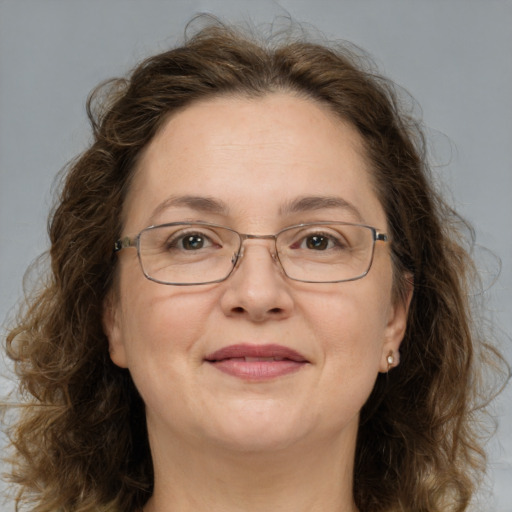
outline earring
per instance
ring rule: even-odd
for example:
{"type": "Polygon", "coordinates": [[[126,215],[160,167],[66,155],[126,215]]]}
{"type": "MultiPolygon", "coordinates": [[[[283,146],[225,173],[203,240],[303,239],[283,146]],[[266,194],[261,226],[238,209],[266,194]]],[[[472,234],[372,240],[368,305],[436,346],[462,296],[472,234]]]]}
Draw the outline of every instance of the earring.
{"type": "Polygon", "coordinates": [[[393,366],[395,361],[393,353],[391,350],[387,356],[388,372],[393,366]]]}

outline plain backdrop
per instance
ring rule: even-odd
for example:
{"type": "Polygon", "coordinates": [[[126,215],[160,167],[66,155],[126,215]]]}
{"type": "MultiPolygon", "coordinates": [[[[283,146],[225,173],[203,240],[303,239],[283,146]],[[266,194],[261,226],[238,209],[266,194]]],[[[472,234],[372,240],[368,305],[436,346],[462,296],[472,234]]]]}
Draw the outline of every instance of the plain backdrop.
{"type": "MultiPolygon", "coordinates": [[[[491,284],[498,271],[493,254],[502,260],[502,273],[485,295],[489,301],[491,317],[501,329],[502,349],[512,360],[512,348],[508,336],[512,331],[512,0],[501,0],[181,0],[0,0],[0,320],[5,318],[22,295],[22,277],[28,264],[47,247],[46,220],[52,203],[51,186],[57,171],[87,146],[89,134],[84,105],[88,93],[99,81],[126,73],[139,59],[182,41],[184,25],[197,12],[210,12],[225,20],[270,23],[278,16],[290,16],[296,21],[309,23],[330,39],[346,39],[366,49],[374,57],[381,71],[406,89],[419,101],[430,138],[437,179],[442,183],[457,209],[474,224],[478,243],[489,250],[478,252],[486,284],[491,284]]],[[[487,447],[490,454],[489,495],[483,498],[476,510],[512,512],[512,393],[510,384],[494,409],[499,426],[496,439],[487,447]]],[[[0,395],[12,387],[7,362],[0,360],[0,395]]],[[[9,502],[1,510],[14,510],[9,502]]]]}

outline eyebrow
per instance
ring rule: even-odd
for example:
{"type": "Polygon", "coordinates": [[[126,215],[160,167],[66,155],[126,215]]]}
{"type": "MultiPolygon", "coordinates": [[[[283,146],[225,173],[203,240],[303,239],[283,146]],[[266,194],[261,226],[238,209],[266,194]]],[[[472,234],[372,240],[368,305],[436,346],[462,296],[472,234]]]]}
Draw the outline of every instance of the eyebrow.
{"type": "MultiPolygon", "coordinates": [[[[342,198],[337,196],[301,196],[287,203],[280,207],[278,212],[281,217],[294,214],[324,209],[339,209],[347,211],[355,217],[358,221],[363,222],[363,218],[360,212],[354,205],[342,198]]],[[[205,196],[183,195],[185,196],[171,196],[159,204],[153,211],[150,218],[153,221],[164,211],[169,208],[184,207],[205,213],[228,216],[229,210],[227,204],[220,200],[205,196]]]]}
{"type": "Polygon", "coordinates": [[[213,198],[204,196],[183,195],[185,196],[171,196],[159,204],[153,211],[150,217],[151,220],[153,220],[164,211],[169,208],[184,207],[206,213],[222,215],[227,215],[228,211],[227,205],[223,202],[213,198]]]}
{"type": "Polygon", "coordinates": [[[324,209],[339,209],[347,211],[354,216],[361,222],[363,222],[363,218],[360,212],[354,205],[342,198],[337,196],[302,196],[291,201],[282,206],[279,211],[279,215],[284,216],[292,214],[324,209]]]}

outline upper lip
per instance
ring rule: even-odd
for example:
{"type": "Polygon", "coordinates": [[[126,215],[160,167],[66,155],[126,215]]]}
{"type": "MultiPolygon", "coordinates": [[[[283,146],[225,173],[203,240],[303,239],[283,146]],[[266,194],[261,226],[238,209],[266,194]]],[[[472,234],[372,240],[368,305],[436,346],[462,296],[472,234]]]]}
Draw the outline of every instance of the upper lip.
{"type": "Polygon", "coordinates": [[[206,356],[204,360],[211,362],[234,358],[254,357],[255,358],[273,358],[286,359],[299,362],[308,362],[308,360],[300,353],[290,348],[281,345],[273,344],[258,345],[248,344],[236,344],[234,345],[226,346],[206,356]]]}

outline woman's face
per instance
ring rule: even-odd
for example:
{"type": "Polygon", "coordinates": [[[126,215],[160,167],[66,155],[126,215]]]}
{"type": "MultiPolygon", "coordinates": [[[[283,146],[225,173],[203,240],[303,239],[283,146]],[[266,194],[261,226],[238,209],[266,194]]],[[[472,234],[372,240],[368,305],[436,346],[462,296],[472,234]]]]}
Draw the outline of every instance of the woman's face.
{"type": "MultiPolygon", "coordinates": [[[[105,307],[105,324],[113,362],[129,370],[145,404],[150,437],[153,443],[186,442],[246,451],[284,448],[299,443],[337,441],[349,447],[355,444],[359,411],[367,399],[379,371],[387,371],[386,355],[397,350],[405,329],[406,306],[392,301],[392,270],[388,244],[377,241],[372,268],[364,278],[350,282],[319,284],[295,282],[285,276],[272,256],[272,240],[244,241],[244,256],[232,275],[222,283],[181,287],[156,283],[144,278],[134,248],[119,252],[119,283],[105,307]],[[263,359],[290,353],[298,354],[287,368],[282,362],[263,359]],[[286,370],[274,370],[276,363],[286,370]]],[[[318,221],[344,221],[367,224],[386,232],[386,217],[374,191],[359,134],[320,104],[282,92],[255,99],[224,97],[198,102],[171,117],[143,152],[124,208],[124,234],[133,235],[150,225],[181,221],[204,221],[227,226],[243,233],[271,235],[290,225],[318,221]]]]}

